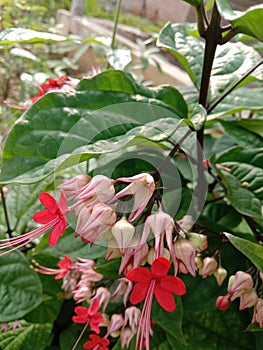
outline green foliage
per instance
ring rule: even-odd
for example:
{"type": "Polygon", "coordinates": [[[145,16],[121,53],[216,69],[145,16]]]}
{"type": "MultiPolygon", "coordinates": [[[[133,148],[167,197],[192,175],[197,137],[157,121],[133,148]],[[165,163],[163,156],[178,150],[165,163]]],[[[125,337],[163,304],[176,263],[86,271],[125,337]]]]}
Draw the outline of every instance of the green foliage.
{"type": "MultiPolygon", "coordinates": [[[[250,42],[238,41],[242,33],[262,42],[262,4],[243,12],[232,10],[227,0],[204,1],[198,0],[184,0],[197,11],[198,25],[166,23],[158,35],[157,46],[163,50],[168,50],[190,77],[193,86],[176,88],[171,86],[148,87],[124,70],[132,60],[131,51],[118,47],[105,51],[112,68],[90,78],[83,78],[75,88],[65,92],[59,91],[46,94],[20,115],[12,115],[13,120],[17,119],[6,137],[2,153],[0,182],[3,187],[0,214],[1,240],[0,245],[37,227],[31,218],[41,207],[37,199],[39,193],[56,190],[56,185],[80,173],[87,173],[91,176],[102,174],[114,179],[148,172],[154,176],[156,188],[153,198],[144,211],[133,223],[137,227],[136,234],[140,239],[146,217],[157,210],[156,202],[177,221],[190,214],[194,222],[188,233],[176,226],[172,239],[193,232],[204,234],[209,245],[199,253],[198,258],[214,257],[219,265],[227,270],[228,276],[220,286],[214,270],[206,279],[201,276],[202,268],[198,269],[196,277],[178,273],[186,285],[186,295],[176,298],[177,309],[170,313],[164,311],[154,298],[151,313],[153,335],[150,348],[154,350],[188,350],[192,349],[223,350],[261,350],[262,331],[257,322],[251,324],[253,308],[238,311],[239,298],[233,301],[227,311],[216,310],[216,297],[226,294],[229,276],[241,270],[251,274],[258,297],[263,297],[259,271],[263,272],[262,224],[263,186],[262,60],[261,55],[250,42]],[[222,27],[222,19],[228,23],[228,27],[222,27]],[[211,11],[208,17],[203,18],[206,10],[211,11]]],[[[81,258],[94,260],[94,270],[103,275],[103,280],[92,282],[93,297],[98,287],[108,288],[112,294],[118,285],[118,279],[125,276],[126,270],[119,275],[120,262],[124,258],[110,246],[110,230],[98,242],[87,244],[74,234],[79,212],[71,207],[66,231],[53,248],[48,245],[48,234],[24,246],[22,252],[13,252],[0,257],[0,322],[20,321],[22,327],[11,332],[11,324],[7,323],[8,331],[0,333],[0,348],[5,350],[34,349],[39,350],[72,349],[83,328],[71,322],[75,306],[72,293],[80,277],[75,270],[65,279],[54,280],[52,276],[37,275],[30,265],[49,274],[58,274],[58,261],[66,255],[73,259],[81,258]]],[[[65,58],[53,61],[39,53],[40,46],[55,47],[61,55],[77,47],[75,39],[61,36],[33,27],[28,28],[20,18],[21,26],[6,25],[0,37],[5,77],[12,72],[9,55],[15,58],[21,67],[27,62],[29,68],[27,78],[35,82],[36,66],[47,75],[53,69],[53,74],[61,75],[68,67],[76,70],[78,60],[90,45],[106,46],[97,38],[82,39],[72,60],[65,58]]],[[[124,313],[123,296],[118,299],[112,298],[105,312],[111,315],[124,313]]],[[[130,203],[121,200],[114,208],[119,219],[130,203]]],[[[38,6],[46,8],[44,3],[20,4],[32,15],[38,6]]],[[[121,350],[121,341],[109,336],[112,349],[121,350]]],[[[52,2],[49,12],[39,9],[43,16],[54,13],[57,2],[52,2]]],[[[90,333],[89,327],[75,349],[80,349],[90,333]]],[[[4,2],[4,11],[17,7],[17,3],[4,2]]],[[[149,248],[156,244],[157,237],[149,237],[149,248]]],[[[135,334],[128,348],[132,350],[136,347],[135,334]]],[[[131,265],[137,258],[132,252],[128,260],[131,265]]],[[[91,12],[98,9],[95,2],[89,3],[91,12]]],[[[103,325],[101,331],[102,337],[108,332],[103,325]]],[[[5,11],[0,24],[7,22],[5,11]]],[[[114,182],[119,189],[123,184],[114,182]]]]}
{"type": "Polygon", "coordinates": [[[38,324],[31,324],[24,321],[20,321],[21,327],[22,328],[18,328],[14,331],[9,331],[5,333],[0,333],[0,343],[1,349],[6,350],[28,350],[32,349],[32,347],[36,350],[44,350],[51,343],[52,337],[52,332],[51,334],[52,327],[52,323],[38,324]]]}
{"type": "Polygon", "coordinates": [[[0,292],[1,303],[0,318],[0,322],[7,322],[21,318],[39,305],[42,301],[42,286],[38,276],[34,271],[30,269],[29,265],[21,252],[13,252],[1,258],[0,277],[1,277],[0,292]]]}

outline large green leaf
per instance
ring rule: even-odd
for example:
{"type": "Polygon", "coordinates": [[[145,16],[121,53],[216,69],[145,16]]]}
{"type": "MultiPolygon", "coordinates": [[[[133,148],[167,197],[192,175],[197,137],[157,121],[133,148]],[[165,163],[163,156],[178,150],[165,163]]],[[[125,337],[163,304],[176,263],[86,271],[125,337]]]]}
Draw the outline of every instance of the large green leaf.
{"type": "MultiPolygon", "coordinates": [[[[242,126],[242,120],[241,122],[232,118],[233,119],[220,120],[220,122],[229,136],[240,146],[245,147],[256,149],[257,148],[262,148],[263,146],[263,137],[262,137],[256,133],[253,132],[242,126]]],[[[249,125],[249,120],[247,120],[246,125],[249,125]]],[[[251,125],[253,125],[253,120],[251,120],[251,125]]],[[[245,125],[244,122],[243,125],[245,125]]]]}
{"type": "Polygon", "coordinates": [[[248,8],[245,12],[237,11],[233,10],[230,5],[228,0],[216,0],[217,6],[220,13],[223,18],[230,21],[236,33],[243,33],[258,39],[258,40],[263,41],[262,25],[263,17],[263,4],[259,5],[248,8]]]}
{"type": "MultiPolygon", "coordinates": [[[[234,82],[241,78],[247,71],[260,61],[261,57],[253,48],[241,43],[228,43],[217,47],[210,80],[210,100],[213,101],[222,93],[234,82]]],[[[187,24],[172,24],[168,23],[161,31],[157,42],[157,46],[169,49],[174,56],[179,60],[197,88],[200,88],[204,50],[204,42],[192,34],[194,29],[193,25],[187,24]]],[[[263,79],[263,75],[259,70],[254,74],[259,79],[263,79]]]]}
{"type": "Polygon", "coordinates": [[[236,248],[242,253],[249,259],[250,259],[253,264],[262,272],[263,272],[263,247],[258,244],[252,242],[242,238],[237,237],[229,233],[224,232],[224,234],[234,246],[236,248]]]}
{"type": "MultiPolygon", "coordinates": [[[[213,118],[219,117],[230,114],[233,114],[245,110],[257,111],[263,109],[263,93],[262,88],[248,88],[242,87],[232,92],[222,100],[218,106],[213,110],[211,114],[208,115],[208,120],[215,119],[213,118]]],[[[253,118],[250,122],[252,124],[253,122],[253,118]]],[[[261,129],[263,129],[261,121],[261,129]]]]}
{"type": "Polygon", "coordinates": [[[242,214],[256,219],[259,223],[262,221],[261,204],[260,200],[255,196],[255,194],[248,189],[244,187],[242,187],[242,183],[233,175],[226,172],[222,176],[222,177],[227,187],[227,197],[235,209],[242,214]]]}
{"type": "Polygon", "coordinates": [[[15,320],[21,318],[30,311],[37,307],[42,301],[42,286],[37,274],[30,268],[22,253],[18,252],[13,252],[1,257],[0,258],[0,298],[1,302],[0,307],[0,322],[5,322],[15,320]]]}
{"type": "Polygon", "coordinates": [[[43,350],[51,343],[52,337],[52,324],[48,323],[42,324],[31,324],[26,322],[22,320],[20,323],[22,328],[17,328],[14,331],[10,330],[8,332],[4,332],[0,333],[0,346],[2,350],[43,350]]]}
{"type": "Polygon", "coordinates": [[[216,161],[230,169],[232,176],[236,177],[242,186],[252,192],[258,199],[263,200],[263,148],[257,149],[243,149],[240,147],[235,147],[230,150],[226,151],[219,156],[216,161]]]}
{"type": "Polygon", "coordinates": [[[158,38],[157,42],[157,46],[169,49],[171,52],[178,60],[183,66],[186,71],[195,85],[195,86],[199,87],[201,78],[202,64],[204,52],[204,42],[190,34],[190,31],[195,29],[194,25],[190,24],[175,24],[167,23],[161,31],[158,38]]]}
{"type": "MultiPolygon", "coordinates": [[[[102,77],[88,81],[89,89],[75,92],[61,93],[49,93],[35,103],[18,121],[10,132],[6,141],[3,152],[3,163],[1,177],[1,183],[14,182],[31,183],[42,179],[57,169],[63,168],[97,156],[104,153],[113,152],[133,141],[133,144],[141,143],[140,139],[135,140],[138,136],[148,138],[152,141],[159,142],[168,139],[179,126],[181,118],[186,116],[187,110],[181,94],[173,88],[167,90],[170,94],[173,90],[175,99],[180,99],[177,108],[170,104],[171,97],[163,96],[162,89],[147,90],[148,97],[139,94],[124,93],[110,90],[110,86],[115,84],[116,74],[112,71],[104,74],[105,82],[102,77]],[[138,126],[142,127],[131,133],[138,126]],[[94,86],[92,91],[92,81],[94,86]]],[[[122,84],[127,85],[127,80],[122,84]]],[[[117,82],[119,87],[121,82],[117,82]]]]}
{"type": "Polygon", "coordinates": [[[68,40],[65,36],[54,34],[53,33],[41,32],[29,29],[21,28],[9,28],[0,33],[0,45],[5,45],[9,44],[22,43],[44,42],[59,42],[63,41],[68,40]]]}
{"type": "Polygon", "coordinates": [[[183,314],[183,310],[181,298],[177,296],[176,301],[176,310],[172,313],[164,311],[157,302],[153,302],[152,315],[151,313],[152,318],[163,331],[169,336],[168,340],[173,349],[176,344],[185,344],[184,336],[182,330],[183,314]]]}
{"type": "MultiPolygon", "coordinates": [[[[235,305],[231,304],[230,310],[222,311],[216,310],[216,298],[220,295],[225,294],[226,280],[221,288],[219,287],[214,276],[210,276],[205,279],[198,275],[194,278],[186,274],[183,278],[187,288],[187,293],[182,297],[184,310],[183,327],[183,332],[187,345],[178,344],[178,347],[173,347],[179,350],[190,350],[194,349],[199,350],[223,350],[227,349],[236,350],[251,350],[255,348],[255,341],[252,335],[248,333],[244,333],[244,331],[251,320],[251,315],[245,311],[241,314],[235,305]]],[[[228,262],[229,260],[229,274],[234,273],[237,268],[241,268],[238,260],[236,251],[232,247],[226,247],[229,251],[228,262]],[[232,263],[233,267],[230,265],[232,263]]],[[[226,265],[226,256],[222,255],[222,263],[226,265]]]]}

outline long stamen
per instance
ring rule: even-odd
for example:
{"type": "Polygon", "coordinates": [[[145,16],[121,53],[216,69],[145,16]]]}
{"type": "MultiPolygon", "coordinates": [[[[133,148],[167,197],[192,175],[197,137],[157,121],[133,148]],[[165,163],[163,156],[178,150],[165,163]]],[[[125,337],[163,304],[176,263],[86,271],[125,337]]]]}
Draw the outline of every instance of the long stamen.
{"type": "Polygon", "coordinates": [[[136,341],[136,345],[135,350],[138,350],[138,345],[140,346],[140,350],[143,348],[143,340],[145,337],[146,341],[146,350],[150,350],[149,339],[149,335],[151,330],[150,327],[150,319],[152,303],[153,295],[155,285],[155,281],[154,279],[151,283],[146,296],[144,305],[141,314],[141,316],[138,327],[138,331],[136,341]]]}
{"type": "Polygon", "coordinates": [[[56,218],[47,224],[43,226],[32,231],[17,237],[12,237],[14,238],[0,240],[0,246],[0,250],[7,248],[14,247],[0,254],[0,256],[2,256],[13,251],[21,248],[39,237],[52,227],[57,223],[59,219],[56,218]],[[2,245],[1,243],[2,241],[3,243],[2,245]]]}

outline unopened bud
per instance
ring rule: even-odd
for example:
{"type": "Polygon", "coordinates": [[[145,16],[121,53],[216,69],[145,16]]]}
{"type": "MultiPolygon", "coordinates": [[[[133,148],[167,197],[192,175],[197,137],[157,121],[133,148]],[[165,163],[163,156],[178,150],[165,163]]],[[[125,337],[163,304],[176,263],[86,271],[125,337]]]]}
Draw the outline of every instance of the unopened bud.
{"type": "Polygon", "coordinates": [[[215,273],[213,273],[217,281],[219,287],[220,286],[221,286],[227,275],[227,270],[222,267],[220,267],[213,272],[215,273]]]}
{"type": "Polygon", "coordinates": [[[215,258],[213,257],[207,257],[203,259],[203,266],[202,273],[202,277],[205,278],[213,273],[217,268],[218,264],[215,258]]]}
{"type": "Polygon", "coordinates": [[[228,301],[229,296],[227,295],[225,296],[219,296],[216,301],[216,308],[219,310],[224,310],[228,309],[229,305],[229,299],[228,301]]]}
{"type": "Polygon", "coordinates": [[[135,227],[127,221],[126,217],[123,216],[123,217],[112,226],[111,230],[112,234],[115,239],[117,243],[117,245],[123,256],[125,253],[125,249],[127,249],[128,248],[131,241],[134,236],[135,232],[135,227]]]}
{"type": "Polygon", "coordinates": [[[239,310],[243,310],[243,309],[251,307],[257,304],[258,300],[258,296],[254,289],[251,289],[251,290],[247,292],[242,294],[240,297],[240,305],[239,310]]]}

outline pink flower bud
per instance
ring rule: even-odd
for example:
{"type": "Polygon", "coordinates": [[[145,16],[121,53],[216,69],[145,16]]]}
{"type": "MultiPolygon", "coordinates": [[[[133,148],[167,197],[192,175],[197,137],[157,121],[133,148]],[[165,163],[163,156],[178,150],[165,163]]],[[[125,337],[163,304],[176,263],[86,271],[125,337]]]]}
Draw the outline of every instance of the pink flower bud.
{"type": "Polygon", "coordinates": [[[227,270],[222,267],[220,267],[213,272],[215,273],[213,273],[217,281],[219,287],[220,286],[221,286],[227,275],[227,270]]]}
{"type": "Polygon", "coordinates": [[[105,310],[111,298],[111,294],[109,290],[107,288],[103,287],[99,287],[96,291],[95,295],[94,296],[91,300],[92,301],[98,298],[100,307],[101,307],[103,303],[103,312],[105,312],[105,310]]]}
{"type": "Polygon", "coordinates": [[[131,241],[135,233],[135,227],[128,222],[126,218],[127,217],[122,217],[121,220],[117,221],[111,228],[111,232],[115,239],[117,243],[117,246],[120,250],[122,255],[124,255],[126,249],[128,248],[131,241]]]}
{"type": "Polygon", "coordinates": [[[253,323],[255,322],[259,323],[259,327],[262,328],[263,328],[263,299],[259,299],[257,303],[254,308],[253,317],[251,322],[253,323]]]}
{"type": "Polygon", "coordinates": [[[228,298],[229,300],[229,296],[228,294],[225,296],[219,296],[216,301],[216,308],[219,310],[224,310],[228,309],[230,304],[228,298]]]}
{"type": "Polygon", "coordinates": [[[91,177],[85,174],[80,174],[71,179],[67,181],[66,181],[57,187],[61,190],[71,199],[77,197],[86,185],[91,181],[91,177]]]}
{"type": "Polygon", "coordinates": [[[134,333],[138,327],[141,316],[141,310],[133,305],[125,310],[124,321],[124,325],[125,327],[128,323],[131,328],[134,333]]]}
{"type": "Polygon", "coordinates": [[[88,205],[92,205],[95,203],[106,203],[114,198],[115,190],[114,185],[114,181],[105,176],[101,175],[95,175],[91,180],[82,190],[80,194],[75,199],[82,202],[86,201],[88,205]]]}
{"type": "Polygon", "coordinates": [[[99,239],[112,227],[116,220],[116,213],[112,208],[105,204],[100,203],[89,209],[85,207],[79,212],[78,219],[76,229],[75,236],[80,236],[83,241],[93,244],[99,239]]]}
{"type": "Polygon", "coordinates": [[[228,292],[231,296],[231,301],[240,296],[244,293],[250,291],[253,287],[253,281],[251,275],[245,272],[241,271],[237,271],[234,277],[232,284],[230,284],[228,288],[228,292]]]}
{"type": "Polygon", "coordinates": [[[179,238],[174,244],[174,249],[176,258],[177,258],[180,270],[183,273],[189,273],[193,276],[195,277],[196,273],[195,256],[195,247],[193,243],[189,240],[185,239],[181,239],[179,238]]]}
{"type": "Polygon", "coordinates": [[[129,216],[129,221],[135,220],[142,212],[145,208],[155,189],[155,185],[154,180],[152,176],[146,173],[144,173],[131,177],[127,177],[119,178],[115,181],[118,181],[130,183],[127,187],[120,191],[116,196],[117,200],[118,199],[124,196],[130,195],[134,195],[133,207],[129,216]]]}
{"type": "Polygon", "coordinates": [[[203,259],[202,277],[205,278],[213,273],[217,268],[218,264],[215,258],[213,257],[207,257],[203,259]]]}
{"type": "Polygon", "coordinates": [[[108,332],[108,334],[110,334],[114,333],[120,329],[124,324],[124,320],[121,314],[113,314],[111,318],[109,327],[108,332]]]}
{"type": "Polygon", "coordinates": [[[123,327],[120,334],[121,346],[122,350],[123,349],[127,347],[128,349],[131,340],[135,334],[130,327],[123,327]]]}
{"type": "Polygon", "coordinates": [[[240,297],[240,303],[239,310],[243,310],[243,309],[251,307],[257,304],[258,300],[258,296],[254,289],[251,289],[250,291],[243,293],[240,297]]]}

